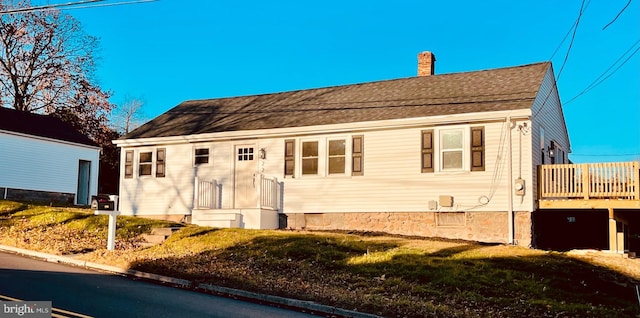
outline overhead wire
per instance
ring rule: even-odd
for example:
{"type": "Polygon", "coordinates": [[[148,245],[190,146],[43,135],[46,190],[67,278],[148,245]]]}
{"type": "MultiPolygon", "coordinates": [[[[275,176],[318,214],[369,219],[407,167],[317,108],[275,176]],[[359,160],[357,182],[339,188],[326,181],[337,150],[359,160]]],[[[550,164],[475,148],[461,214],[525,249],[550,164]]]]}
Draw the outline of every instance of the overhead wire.
{"type": "Polygon", "coordinates": [[[97,3],[99,2],[103,2],[106,0],[83,0],[77,1],[64,3],[29,7],[12,9],[0,11],[0,15],[12,14],[28,12],[39,11],[44,11],[58,9],[62,10],[79,9],[99,7],[116,6],[120,5],[153,2],[158,0],[136,0],[113,3],[97,3]]]}
{"type": "Polygon", "coordinates": [[[629,0],[627,3],[615,17],[613,20],[606,25],[604,26],[602,30],[604,30],[616,21],[620,16],[627,8],[630,4],[631,4],[632,0],[629,0]]]}
{"type": "Polygon", "coordinates": [[[577,18],[575,24],[570,42],[562,64],[558,73],[556,80],[559,80],[561,75],[568,60],[575,38],[581,18],[584,12],[585,0],[582,0],[581,7],[577,18]]]}
{"type": "Polygon", "coordinates": [[[592,89],[596,87],[613,75],[640,50],[640,46],[637,45],[640,44],[640,39],[639,39],[600,75],[582,91],[567,101],[563,103],[565,105],[570,103],[579,97],[583,95],[592,89]],[[606,74],[627,55],[627,54],[637,46],[638,46],[631,54],[610,73],[606,74]]]}
{"type": "Polygon", "coordinates": [[[557,75],[556,74],[556,79],[553,83],[554,87],[549,89],[539,109],[532,115],[532,119],[536,117],[545,107],[550,96],[554,89],[557,91],[557,82],[560,78],[562,72],[568,60],[569,55],[574,42],[578,27],[582,16],[588,7],[591,2],[591,0],[585,4],[585,0],[582,1],[578,16],[567,34],[553,53],[551,58],[553,58],[558,50],[564,42],[569,34],[573,31],[571,39],[561,67],[557,75]]]}

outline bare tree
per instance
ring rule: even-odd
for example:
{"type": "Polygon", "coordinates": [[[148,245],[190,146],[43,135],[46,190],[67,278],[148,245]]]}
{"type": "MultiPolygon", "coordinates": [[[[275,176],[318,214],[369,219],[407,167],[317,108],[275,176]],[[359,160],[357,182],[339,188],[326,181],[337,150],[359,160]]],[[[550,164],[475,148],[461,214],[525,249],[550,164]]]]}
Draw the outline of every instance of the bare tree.
{"type": "MultiPolygon", "coordinates": [[[[95,67],[94,53],[98,45],[97,39],[84,33],[78,21],[72,17],[55,10],[45,10],[0,15],[0,104],[22,111],[54,114],[66,120],[79,121],[77,125],[86,135],[99,142],[101,133],[107,133],[107,115],[114,106],[108,101],[109,94],[96,85],[92,77],[95,67]]],[[[30,1],[4,1],[0,2],[0,11],[30,7],[30,1]]]]}
{"type": "Polygon", "coordinates": [[[120,106],[116,107],[112,121],[117,131],[124,135],[128,133],[143,124],[147,119],[144,113],[144,104],[141,98],[126,97],[124,103],[120,106]]]}

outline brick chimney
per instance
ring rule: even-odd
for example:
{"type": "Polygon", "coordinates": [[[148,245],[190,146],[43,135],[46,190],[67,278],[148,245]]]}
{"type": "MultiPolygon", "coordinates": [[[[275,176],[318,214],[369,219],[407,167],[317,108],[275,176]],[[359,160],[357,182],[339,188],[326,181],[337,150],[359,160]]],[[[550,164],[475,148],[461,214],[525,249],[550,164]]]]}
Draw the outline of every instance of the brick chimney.
{"type": "Polygon", "coordinates": [[[418,54],[418,76],[427,76],[434,75],[436,57],[429,51],[425,51],[418,54]]]}

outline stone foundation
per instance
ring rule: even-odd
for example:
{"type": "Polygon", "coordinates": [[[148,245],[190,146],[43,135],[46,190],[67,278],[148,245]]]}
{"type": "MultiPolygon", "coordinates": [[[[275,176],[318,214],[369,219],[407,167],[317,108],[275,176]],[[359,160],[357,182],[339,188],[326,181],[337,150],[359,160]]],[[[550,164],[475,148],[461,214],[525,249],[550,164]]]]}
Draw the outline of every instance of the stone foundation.
{"type": "MultiPolygon", "coordinates": [[[[337,230],[375,232],[412,236],[435,237],[451,239],[458,239],[492,243],[508,243],[508,212],[372,212],[368,213],[296,213],[286,214],[286,228],[295,229],[320,230],[337,230]]],[[[531,212],[514,212],[514,228],[514,244],[525,246],[530,246],[532,237],[531,212]]]]}
{"type": "Polygon", "coordinates": [[[51,192],[30,190],[7,188],[0,188],[0,198],[8,200],[30,202],[44,203],[54,205],[74,205],[75,194],[71,193],[51,192]]]}

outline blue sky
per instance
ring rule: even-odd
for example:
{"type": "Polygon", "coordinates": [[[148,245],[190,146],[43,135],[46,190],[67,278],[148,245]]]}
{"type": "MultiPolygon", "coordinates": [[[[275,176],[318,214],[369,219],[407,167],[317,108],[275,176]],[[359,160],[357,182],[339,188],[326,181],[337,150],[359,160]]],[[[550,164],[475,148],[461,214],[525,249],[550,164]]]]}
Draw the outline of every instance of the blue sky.
{"type": "MultiPolygon", "coordinates": [[[[66,10],[83,24],[86,32],[101,39],[100,59],[96,76],[101,87],[114,93],[112,103],[121,104],[128,96],[142,99],[147,117],[153,118],[185,100],[259,94],[416,76],[418,52],[429,50],[436,54],[436,74],[506,67],[552,60],[557,77],[567,53],[571,35],[559,46],[578,16],[582,0],[392,1],[260,1],[161,0],[147,3],[66,10]]],[[[603,30],[627,4],[629,0],[586,1],[587,9],[583,13],[566,63],[558,81],[558,85],[572,146],[571,158],[575,163],[640,160],[640,53],[635,54],[606,80],[570,103],[565,103],[583,91],[612,65],[614,70],[640,46],[640,1],[634,0],[612,24],[603,30]]],[[[55,4],[69,1],[48,1],[55,4]]],[[[34,5],[45,2],[33,0],[34,5]]]]}

